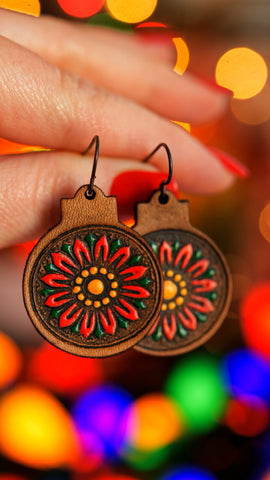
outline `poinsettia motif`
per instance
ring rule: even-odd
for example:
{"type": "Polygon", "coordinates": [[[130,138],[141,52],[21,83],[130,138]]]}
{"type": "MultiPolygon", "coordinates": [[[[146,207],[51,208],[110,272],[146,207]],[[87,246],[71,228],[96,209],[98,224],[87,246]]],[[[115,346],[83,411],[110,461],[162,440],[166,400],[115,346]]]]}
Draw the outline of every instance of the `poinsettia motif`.
{"type": "Polygon", "coordinates": [[[198,321],[203,322],[207,321],[207,315],[215,309],[213,302],[217,297],[215,290],[217,286],[217,282],[211,277],[215,277],[215,271],[210,266],[209,260],[203,257],[201,251],[195,250],[191,243],[186,244],[180,247],[179,243],[172,244],[164,240],[159,246],[153,242],[149,244],[158,256],[163,270],[164,282],[164,296],[160,314],[157,320],[148,335],[152,335],[154,340],[158,340],[163,337],[168,340],[173,340],[177,335],[186,336],[189,331],[196,330],[198,321]]]}
{"type": "Polygon", "coordinates": [[[116,333],[117,327],[128,328],[129,322],[136,321],[139,317],[139,310],[146,308],[144,301],[152,294],[147,287],[151,281],[146,277],[148,268],[144,265],[142,257],[135,255],[130,246],[122,245],[121,239],[110,239],[108,235],[95,236],[89,234],[83,239],[76,238],[72,244],[62,243],[61,251],[51,252],[51,262],[45,266],[47,273],[40,278],[46,286],[41,293],[46,297],[44,305],[51,309],[51,316],[58,319],[59,328],[69,328],[87,338],[92,334],[100,338],[105,333],[112,335],[116,333]]]}

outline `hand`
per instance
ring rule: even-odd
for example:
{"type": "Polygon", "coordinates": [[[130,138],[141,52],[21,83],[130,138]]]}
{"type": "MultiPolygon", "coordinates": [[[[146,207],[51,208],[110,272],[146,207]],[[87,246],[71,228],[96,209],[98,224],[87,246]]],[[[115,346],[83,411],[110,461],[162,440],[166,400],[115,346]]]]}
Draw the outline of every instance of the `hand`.
{"type": "Polygon", "coordinates": [[[78,187],[87,183],[91,169],[90,159],[79,155],[87,146],[94,135],[99,134],[101,142],[101,153],[106,157],[99,160],[96,184],[107,193],[115,176],[126,170],[167,171],[167,159],[162,152],[154,156],[150,164],[139,164],[160,142],[166,142],[170,147],[174,160],[174,174],[182,190],[197,193],[215,193],[231,185],[234,177],[222,164],[214,154],[181,128],[167,119],[197,124],[209,122],[219,117],[224,111],[228,102],[228,96],[203,84],[188,74],[177,76],[170,64],[170,52],[165,48],[161,48],[159,56],[155,48],[145,45],[134,36],[72,23],[48,17],[34,18],[0,9],[0,104],[1,108],[0,137],[24,144],[41,145],[54,151],[1,156],[0,165],[0,215],[1,221],[0,248],[37,237],[56,222],[59,212],[59,198],[73,196],[78,187]]]}

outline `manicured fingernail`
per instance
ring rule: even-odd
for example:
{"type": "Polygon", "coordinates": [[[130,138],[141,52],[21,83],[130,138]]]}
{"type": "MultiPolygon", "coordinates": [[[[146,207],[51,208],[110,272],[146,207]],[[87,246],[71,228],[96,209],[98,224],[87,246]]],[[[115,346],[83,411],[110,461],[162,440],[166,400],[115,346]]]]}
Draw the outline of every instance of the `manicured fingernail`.
{"type": "Polygon", "coordinates": [[[198,77],[198,80],[202,83],[209,87],[210,89],[228,96],[233,96],[234,92],[233,91],[218,84],[213,79],[202,77],[198,77]]]}
{"type": "Polygon", "coordinates": [[[247,167],[234,157],[224,152],[223,151],[211,146],[212,147],[208,147],[208,148],[222,164],[227,170],[241,178],[246,178],[250,175],[250,171],[247,167]]]}
{"type": "MultiPolygon", "coordinates": [[[[159,188],[161,182],[167,179],[167,174],[165,173],[146,171],[140,171],[127,171],[122,173],[115,177],[111,186],[110,193],[112,195],[116,195],[119,209],[123,213],[130,213],[137,202],[147,202],[153,191],[159,188]]],[[[178,188],[176,180],[173,178],[167,188],[177,196],[178,196],[178,188]]]]}

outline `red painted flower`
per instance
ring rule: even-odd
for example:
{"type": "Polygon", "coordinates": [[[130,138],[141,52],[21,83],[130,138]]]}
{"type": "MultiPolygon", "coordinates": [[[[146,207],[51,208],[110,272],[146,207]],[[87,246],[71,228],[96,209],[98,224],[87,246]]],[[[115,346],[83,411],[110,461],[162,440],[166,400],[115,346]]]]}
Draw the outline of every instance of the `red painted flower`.
{"type": "Polygon", "coordinates": [[[163,270],[164,280],[164,296],[160,314],[157,320],[148,335],[153,335],[154,340],[159,340],[163,335],[168,340],[173,340],[177,334],[184,336],[191,330],[196,330],[198,320],[203,322],[207,320],[207,314],[214,310],[213,300],[217,297],[215,290],[217,286],[217,282],[211,278],[215,275],[215,271],[209,267],[209,260],[202,257],[201,252],[194,249],[191,243],[186,244],[180,248],[180,245],[176,248],[166,241],[163,241],[159,246],[152,242],[151,245],[153,249],[158,255],[163,270]]]}
{"type": "Polygon", "coordinates": [[[150,291],[146,288],[150,281],[145,275],[149,267],[143,266],[143,259],[135,255],[130,246],[122,245],[119,239],[110,240],[107,234],[97,237],[88,234],[84,239],[76,238],[72,245],[68,244],[62,244],[62,250],[51,254],[52,263],[46,265],[46,269],[49,273],[42,276],[41,280],[47,286],[41,291],[46,298],[44,305],[50,308],[52,317],[57,318],[60,329],[70,327],[73,331],[81,334],[86,338],[92,334],[99,337],[106,333],[114,336],[118,326],[127,328],[130,321],[136,321],[139,317],[139,309],[145,309],[144,301],[150,296],[150,291]]]}

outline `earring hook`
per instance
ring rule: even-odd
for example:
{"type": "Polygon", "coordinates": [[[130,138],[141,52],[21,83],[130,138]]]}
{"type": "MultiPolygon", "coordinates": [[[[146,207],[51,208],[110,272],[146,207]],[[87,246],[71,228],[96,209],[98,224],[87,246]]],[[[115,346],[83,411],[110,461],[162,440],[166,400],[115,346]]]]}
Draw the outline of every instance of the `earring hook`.
{"type": "Polygon", "coordinates": [[[171,182],[173,173],[173,165],[172,156],[169,148],[167,144],[165,143],[161,143],[142,161],[145,163],[162,147],[164,147],[167,153],[168,161],[168,175],[167,180],[162,181],[160,184],[159,188],[161,193],[159,199],[160,203],[167,203],[168,199],[168,195],[165,192],[166,188],[165,187],[171,182]]]}
{"type": "Polygon", "coordinates": [[[93,163],[92,170],[88,187],[85,193],[85,197],[88,199],[94,199],[95,197],[95,192],[93,189],[94,183],[96,176],[96,171],[99,154],[99,144],[100,144],[98,135],[97,135],[95,136],[94,136],[89,145],[86,149],[82,154],[83,156],[87,155],[87,154],[94,144],[96,144],[93,163]]]}

